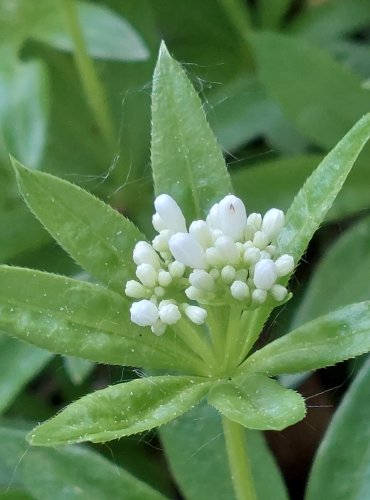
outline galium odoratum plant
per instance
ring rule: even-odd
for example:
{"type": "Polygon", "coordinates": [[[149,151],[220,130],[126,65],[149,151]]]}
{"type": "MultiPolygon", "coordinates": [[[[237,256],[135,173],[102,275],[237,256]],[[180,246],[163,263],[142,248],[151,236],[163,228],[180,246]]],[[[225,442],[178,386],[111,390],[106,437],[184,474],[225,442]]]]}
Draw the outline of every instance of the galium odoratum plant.
{"type": "Polygon", "coordinates": [[[272,309],[289,299],[288,280],[314,233],[322,222],[370,134],[370,116],[363,117],[327,156],[308,179],[285,215],[276,206],[261,216],[235,195],[221,151],[207,123],[198,97],[181,67],[171,58],[163,44],[154,74],[152,104],[152,166],[156,197],[153,224],[158,234],[151,242],[126,218],[79,187],[45,173],[29,170],[12,160],[21,193],[31,210],[56,240],[98,284],[32,270],[5,266],[0,266],[0,328],[9,334],[46,349],[103,363],[140,367],[152,375],[94,392],[73,403],[53,418],[35,428],[27,437],[32,445],[54,446],[86,441],[103,442],[151,429],[170,421],[191,408],[204,398],[219,411],[222,417],[231,473],[237,499],[255,498],[253,480],[250,472],[244,429],[280,430],[305,418],[305,402],[296,391],[282,387],[274,377],[317,369],[370,351],[370,302],[353,304],[311,321],[258,350],[254,346],[272,309]]]}

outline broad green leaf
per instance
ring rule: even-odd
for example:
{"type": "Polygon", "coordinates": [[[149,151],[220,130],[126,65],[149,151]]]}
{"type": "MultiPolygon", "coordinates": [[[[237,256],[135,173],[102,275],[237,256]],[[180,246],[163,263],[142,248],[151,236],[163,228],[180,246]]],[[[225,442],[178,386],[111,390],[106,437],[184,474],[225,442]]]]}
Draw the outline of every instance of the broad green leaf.
{"type": "MultiPolygon", "coordinates": [[[[312,173],[317,165],[322,161],[322,157],[317,155],[309,155],[290,158],[285,158],[259,163],[250,167],[242,164],[238,169],[232,171],[232,180],[235,187],[236,194],[245,200],[249,212],[257,211],[263,213],[272,207],[278,207],[286,212],[291,204],[295,196],[305,181],[312,173]]],[[[370,208],[370,201],[368,193],[368,186],[370,182],[370,170],[366,159],[359,157],[355,167],[350,173],[341,191],[325,217],[324,222],[341,219],[360,211],[370,208]]]]}
{"type": "Polygon", "coordinates": [[[37,375],[51,358],[51,354],[48,352],[10,338],[7,336],[0,334],[0,364],[1,368],[0,387],[0,413],[4,411],[14,399],[22,388],[36,375],[37,375]]]}
{"type": "Polygon", "coordinates": [[[257,13],[259,20],[262,29],[274,29],[278,28],[282,22],[284,17],[292,2],[292,0],[275,0],[272,2],[268,0],[260,0],[257,5],[257,13]]]}
{"type": "Polygon", "coordinates": [[[283,111],[310,140],[325,149],[329,149],[337,143],[350,127],[366,113],[370,106],[370,95],[368,91],[362,88],[362,79],[347,68],[338,63],[321,49],[312,46],[303,39],[268,33],[261,33],[252,37],[252,45],[254,49],[259,75],[269,95],[281,105],[283,111]]]}
{"type": "Polygon", "coordinates": [[[214,385],[210,391],[208,398],[209,403],[216,407],[223,415],[247,428],[261,430],[281,430],[296,423],[304,418],[306,410],[303,398],[293,390],[283,388],[278,382],[260,374],[250,374],[228,381],[223,381],[214,385]]]}
{"type": "Polygon", "coordinates": [[[325,500],[361,500],[367,498],[370,488],[370,429],[369,425],[370,415],[370,361],[368,360],[345,395],[331,422],[317,453],[310,476],[305,500],[315,500],[319,498],[325,498],[325,500]]]}
{"type": "MultiPolygon", "coordinates": [[[[187,500],[222,499],[234,499],[234,492],[229,471],[226,465],[228,461],[220,416],[216,410],[209,405],[201,404],[160,429],[161,441],[163,445],[170,468],[180,489],[187,500]]],[[[247,430],[246,433],[253,477],[259,500],[287,500],[288,496],[281,476],[275,461],[264,440],[263,436],[259,432],[247,430]]]]}
{"type": "Polygon", "coordinates": [[[52,446],[87,441],[102,442],[127,436],[149,430],[168,422],[191,408],[203,398],[212,382],[204,378],[167,375],[163,376],[142,378],[126,383],[115,385],[88,395],[73,403],[53,418],[31,431],[27,438],[33,445],[52,446]]]}
{"type": "Polygon", "coordinates": [[[281,254],[287,253],[293,256],[297,264],[313,235],[322,222],[340,190],[357,157],[370,137],[370,113],[361,119],[346,135],[322,161],[305,183],[295,198],[287,213],[286,224],[278,237],[278,248],[281,254]]]}
{"type": "Polygon", "coordinates": [[[172,195],[180,205],[189,221],[202,218],[214,202],[233,190],[221,151],[210,129],[205,117],[200,100],[182,68],[169,54],[164,44],[162,44],[153,79],[152,110],[152,139],[151,150],[153,174],[156,194],[165,193],[172,195]]]}
{"type": "Polygon", "coordinates": [[[90,375],[92,371],[95,367],[95,364],[88,360],[76,357],[67,356],[64,360],[64,366],[67,373],[71,380],[75,384],[80,384],[85,381],[86,378],[90,375]]]}
{"type": "Polygon", "coordinates": [[[293,373],[299,373],[332,365],[344,360],[363,354],[370,351],[370,301],[349,305],[309,322],[267,345],[250,356],[243,364],[240,370],[242,372],[253,372],[264,373],[270,376],[293,373]]]}
{"type": "Polygon", "coordinates": [[[6,463],[11,473],[10,478],[20,481],[31,495],[38,500],[48,500],[83,499],[100,500],[104,498],[126,498],[132,500],[166,500],[162,495],[115,464],[107,460],[91,449],[80,447],[67,447],[61,450],[30,447],[25,440],[24,432],[19,430],[0,426],[0,438],[2,445],[0,449],[0,459],[6,463]]]}
{"type": "Polygon", "coordinates": [[[292,327],[295,328],[319,316],[351,303],[364,301],[370,299],[370,218],[367,217],[341,235],[329,250],[325,252],[321,260],[315,269],[304,296],[293,318],[292,327]],[[345,286],[337,286],[343,280],[343,269],[350,270],[346,274],[345,286]]]}
{"type": "Polygon", "coordinates": [[[6,492],[0,491],[0,500],[34,500],[35,498],[36,497],[31,496],[24,491],[17,488],[12,489],[14,488],[9,489],[7,488],[6,492]]]}
{"type": "Polygon", "coordinates": [[[290,27],[291,31],[310,40],[315,43],[320,44],[349,35],[367,28],[370,21],[370,2],[367,0],[331,0],[307,9],[298,15],[290,27]]]}
{"type": "Polygon", "coordinates": [[[8,56],[0,48],[0,136],[2,135],[7,151],[33,167],[38,166],[43,153],[46,140],[49,105],[49,85],[46,68],[42,62],[33,60],[25,62],[13,58],[9,60],[8,56]]]}
{"type": "Polygon", "coordinates": [[[149,328],[138,327],[130,321],[129,302],[122,296],[97,285],[60,276],[14,267],[0,266],[0,329],[9,334],[52,352],[76,356],[95,361],[112,364],[138,366],[150,369],[164,369],[194,371],[199,364],[199,359],[181,341],[171,334],[158,337],[152,334],[149,328]]]}
{"type": "Polygon", "coordinates": [[[145,238],[131,222],[116,211],[84,190],[68,182],[44,173],[29,170],[19,164],[16,160],[12,160],[17,176],[20,191],[27,205],[55,239],[84,269],[116,291],[123,292],[126,281],[135,275],[136,266],[132,259],[133,249],[137,241],[145,238]]]}
{"type": "MultiPolygon", "coordinates": [[[[88,53],[91,57],[121,61],[138,61],[146,59],[150,56],[143,40],[128,22],[117,13],[105,6],[92,4],[87,2],[77,2],[78,14],[88,53]]],[[[52,5],[47,13],[42,16],[31,29],[30,36],[35,39],[46,43],[58,49],[65,51],[73,51],[73,43],[65,26],[62,11],[57,9],[52,5]]]]}

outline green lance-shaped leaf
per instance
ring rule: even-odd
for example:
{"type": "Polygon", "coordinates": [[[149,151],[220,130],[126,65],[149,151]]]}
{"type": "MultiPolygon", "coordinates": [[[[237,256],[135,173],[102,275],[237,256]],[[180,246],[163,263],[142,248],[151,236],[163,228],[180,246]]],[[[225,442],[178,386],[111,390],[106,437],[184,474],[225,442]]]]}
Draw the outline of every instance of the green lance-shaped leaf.
{"type": "Polygon", "coordinates": [[[303,419],[306,411],[303,398],[295,391],[282,387],[278,382],[260,374],[250,374],[243,377],[238,377],[229,381],[223,381],[212,387],[208,399],[209,403],[216,407],[223,415],[247,428],[261,430],[281,430],[303,419]]]}
{"type": "Polygon", "coordinates": [[[341,189],[346,178],[359,154],[370,137],[370,114],[367,114],[355,125],[324,159],[317,168],[307,180],[295,198],[287,213],[287,222],[278,239],[278,252],[291,254],[297,263],[304,252],[315,231],[317,230],[341,189]]]}
{"type": "Polygon", "coordinates": [[[370,429],[369,425],[370,415],[370,361],[367,361],[349,389],[334,416],[320,446],[312,468],[305,500],[314,500],[318,498],[324,498],[328,500],[359,500],[368,498],[370,487],[370,429]]]}
{"type": "Polygon", "coordinates": [[[25,201],[31,210],[55,239],[75,260],[83,268],[111,288],[122,293],[126,281],[134,276],[136,267],[132,259],[132,253],[136,242],[145,238],[132,223],[112,208],[77,186],[48,174],[29,170],[13,159],[12,163],[16,173],[20,191],[25,201]]]}
{"type": "Polygon", "coordinates": [[[365,301],[347,306],[307,323],[264,347],[253,354],[245,361],[240,369],[241,372],[253,372],[264,373],[270,376],[293,373],[298,373],[333,365],[339,362],[365,353],[370,351],[370,301],[365,301]]]}
{"type": "MultiPolygon", "coordinates": [[[[29,446],[25,439],[25,433],[20,430],[3,426],[0,430],[0,461],[5,463],[9,470],[9,483],[20,483],[36,500],[49,500],[50,498],[69,499],[87,498],[91,500],[100,500],[104,498],[126,498],[130,500],[165,500],[165,497],[120,467],[106,459],[93,450],[81,446],[67,447],[63,449],[39,448],[29,446]]],[[[22,496],[13,496],[13,500],[22,500],[22,496]]]]}
{"type": "Polygon", "coordinates": [[[151,149],[153,174],[156,194],[168,193],[179,203],[189,221],[203,217],[213,203],[232,191],[231,183],[220,148],[208,124],[199,98],[182,68],[169,54],[163,42],[162,43],[153,79],[152,108],[152,140],[151,149]]]}
{"type": "Polygon", "coordinates": [[[102,442],[146,431],[168,422],[190,409],[204,397],[211,383],[205,379],[196,377],[172,376],[149,377],[109,387],[86,396],[68,406],[65,410],[45,423],[34,429],[28,436],[29,441],[35,445],[52,446],[87,441],[102,442]]]}
{"type": "Polygon", "coordinates": [[[157,337],[147,330],[130,323],[129,302],[122,296],[97,285],[47,273],[14,267],[0,266],[0,329],[18,338],[53,352],[70,355],[105,363],[145,367],[149,369],[160,369],[183,370],[187,372],[193,372],[199,364],[199,358],[186,348],[183,343],[172,335],[157,337]]]}

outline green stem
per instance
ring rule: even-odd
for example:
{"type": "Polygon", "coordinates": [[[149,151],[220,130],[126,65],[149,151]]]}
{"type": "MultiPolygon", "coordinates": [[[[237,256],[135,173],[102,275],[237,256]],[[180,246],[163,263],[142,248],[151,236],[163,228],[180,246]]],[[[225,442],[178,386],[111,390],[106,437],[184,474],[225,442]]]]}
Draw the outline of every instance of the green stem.
{"type": "Polygon", "coordinates": [[[192,327],[186,319],[182,319],[173,326],[176,333],[181,340],[196,354],[202,359],[210,370],[211,372],[215,365],[215,359],[212,350],[210,346],[197,329],[192,327]]]}
{"type": "Polygon", "coordinates": [[[245,429],[239,424],[228,419],[227,417],[223,416],[222,419],[226,446],[232,480],[237,500],[257,500],[251,469],[251,465],[248,455],[245,429]]]}
{"type": "Polygon", "coordinates": [[[207,323],[210,329],[210,334],[213,347],[214,354],[220,366],[222,364],[225,356],[225,347],[226,329],[224,329],[223,318],[220,314],[220,310],[221,308],[221,313],[225,314],[224,308],[215,307],[207,306],[207,323]]]}
{"type": "Polygon", "coordinates": [[[242,309],[240,306],[230,306],[230,310],[229,321],[227,330],[226,335],[225,350],[223,366],[224,369],[231,368],[235,368],[237,365],[236,360],[238,356],[240,346],[238,344],[238,338],[240,334],[240,320],[242,309]],[[236,353],[235,351],[237,347],[238,351],[236,353]]]}
{"type": "Polygon", "coordinates": [[[114,126],[106,100],[103,86],[96,72],[92,61],[88,53],[78,17],[78,14],[75,0],[61,0],[61,3],[65,18],[67,27],[71,36],[74,47],[74,56],[76,64],[85,93],[90,107],[95,117],[97,124],[108,143],[113,145],[114,139],[114,126]]]}

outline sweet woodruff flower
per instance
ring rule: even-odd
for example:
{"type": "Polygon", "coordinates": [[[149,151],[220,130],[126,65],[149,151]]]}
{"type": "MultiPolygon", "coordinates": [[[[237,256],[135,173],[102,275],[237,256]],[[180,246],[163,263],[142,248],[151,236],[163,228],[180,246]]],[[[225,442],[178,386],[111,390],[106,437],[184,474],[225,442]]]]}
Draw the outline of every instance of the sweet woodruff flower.
{"type": "Polygon", "coordinates": [[[204,324],[207,317],[206,305],[238,304],[244,309],[252,309],[261,305],[269,298],[279,303],[285,300],[288,291],[278,280],[294,271],[294,259],[289,255],[277,255],[276,240],[285,223],[284,213],[274,207],[263,216],[257,213],[247,214],[243,202],[234,195],[225,196],[220,202],[212,206],[205,220],[194,221],[187,227],[184,215],[175,200],[167,194],[162,194],[155,199],[156,212],[153,217],[153,227],[158,233],[151,244],[143,241],[138,242],[133,253],[133,260],[137,266],[136,273],[138,280],[131,280],[126,283],[125,294],[134,299],[140,299],[131,305],[131,320],[140,326],[150,326],[153,333],[161,335],[168,325],[174,325],[183,317],[198,325],[204,324]]]}

